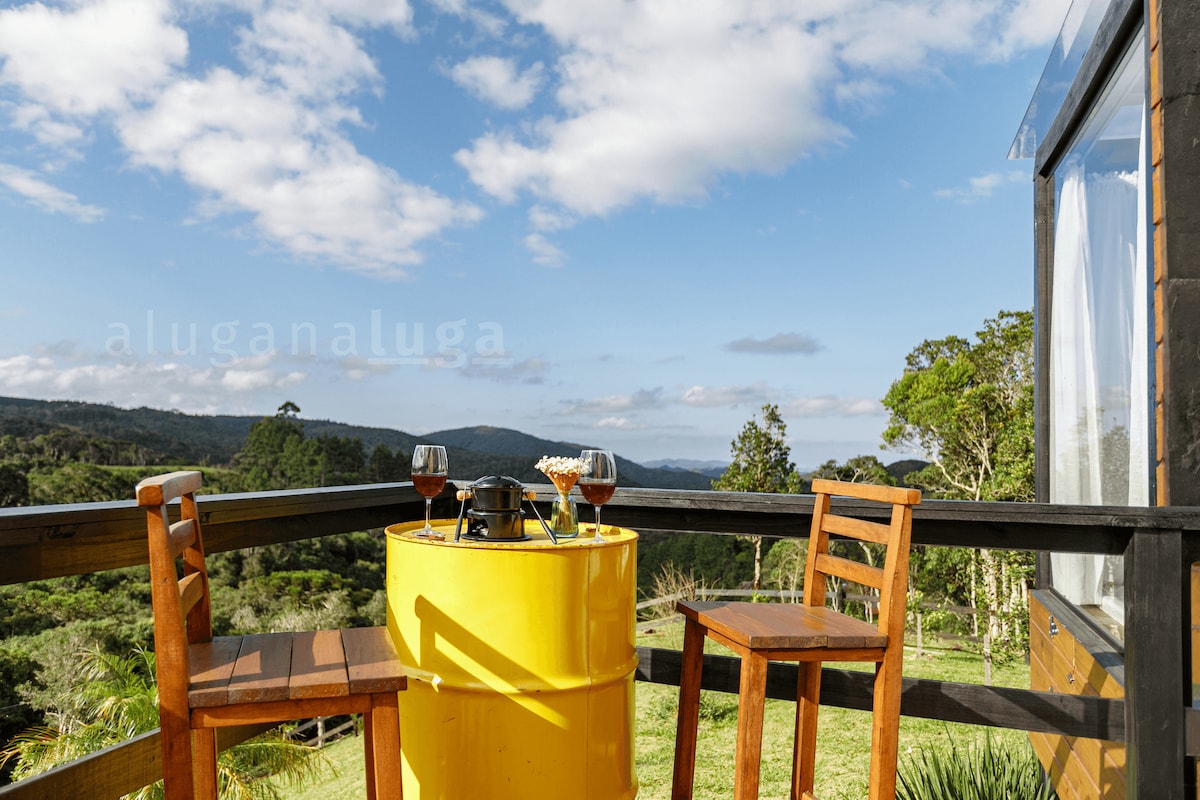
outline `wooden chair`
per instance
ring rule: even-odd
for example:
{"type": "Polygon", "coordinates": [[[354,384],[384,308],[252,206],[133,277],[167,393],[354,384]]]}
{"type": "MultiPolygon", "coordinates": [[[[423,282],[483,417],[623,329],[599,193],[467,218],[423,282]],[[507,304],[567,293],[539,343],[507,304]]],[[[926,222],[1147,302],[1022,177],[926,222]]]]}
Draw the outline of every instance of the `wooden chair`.
{"type": "Polygon", "coordinates": [[[212,637],[208,576],[195,496],[202,483],[199,471],[169,473],[141,481],[136,488],[137,503],[146,509],[148,532],[165,795],[170,800],[217,797],[216,728],[356,713],[364,715],[367,791],[369,798],[401,798],[398,692],[406,688],[406,677],[385,627],[212,637]],[[167,503],[180,497],[180,521],[170,524],[167,503]],[[183,562],[181,580],[175,564],[180,556],[183,562]]]}
{"type": "Polygon", "coordinates": [[[734,792],[735,800],[756,800],[758,792],[767,665],[769,660],[798,661],[797,714],[791,795],[792,800],[812,800],[822,661],[876,661],[873,695],[873,715],[869,799],[894,800],[912,505],[920,503],[919,490],[818,480],[812,483],[816,497],[806,565],[803,604],[680,601],[677,605],[685,620],[672,800],[692,798],[704,636],[713,638],[741,656],[734,792]],[[880,590],[877,626],[824,607],[827,575],[880,590]],[[890,525],[830,513],[830,496],[838,495],[892,504],[890,525]],[[829,554],[829,534],[887,546],[883,569],[829,554]]]}

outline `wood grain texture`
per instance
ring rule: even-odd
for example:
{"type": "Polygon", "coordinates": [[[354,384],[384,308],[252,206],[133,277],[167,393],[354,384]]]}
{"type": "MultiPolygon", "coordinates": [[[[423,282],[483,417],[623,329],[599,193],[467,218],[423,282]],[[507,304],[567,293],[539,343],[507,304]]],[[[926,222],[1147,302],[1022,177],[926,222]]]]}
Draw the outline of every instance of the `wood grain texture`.
{"type": "Polygon", "coordinates": [[[288,697],[293,699],[348,696],[350,691],[345,652],[343,648],[341,631],[334,629],[298,632],[292,635],[292,652],[290,670],[288,676],[288,697]]]}
{"type": "Polygon", "coordinates": [[[768,661],[766,655],[759,651],[751,651],[742,661],[739,687],[738,722],[735,750],[734,775],[734,800],[757,800],[760,776],[760,766],[765,705],[765,686],[768,661]]]}
{"type": "Polygon", "coordinates": [[[205,595],[205,577],[203,573],[196,572],[185,576],[179,580],[177,585],[180,597],[180,606],[182,613],[186,615],[199,604],[203,602],[205,595]]]}
{"type": "Polygon", "coordinates": [[[691,800],[694,786],[694,772],[698,730],[700,687],[702,679],[704,630],[694,618],[685,618],[685,627],[683,649],[680,655],[680,671],[675,682],[680,687],[674,760],[673,765],[672,800],[691,800]]]}
{"type": "Polygon", "coordinates": [[[292,653],[292,634],[287,633],[271,634],[251,634],[242,637],[242,644],[229,683],[228,702],[232,704],[247,703],[262,703],[289,699],[289,675],[292,653]]]}
{"type": "Polygon", "coordinates": [[[685,616],[695,619],[708,631],[714,631],[744,648],[774,651],[791,651],[809,648],[846,648],[859,649],[883,647],[888,641],[875,626],[824,607],[776,603],[753,603],[733,601],[680,601],[675,608],[685,616]]]}
{"type": "Polygon", "coordinates": [[[228,685],[241,648],[241,636],[235,637],[215,637],[211,642],[190,644],[188,651],[190,678],[188,697],[190,707],[218,706],[228,703],[228,685]]]}
{"type": "Polygon", "coordinates": [[[402,664],[399,660],[391,636],[385,626],[342,629],[341,634],[345,652],[350,692],[356,694],[404,690],[407,685],[407,678],[402,664]]]}
{"type": "Polygon", "coordinates": [[[138,505],[145,507],[162,505],[183,495],[199,491],[202,485],[202,474],[196,471],[178,471],[147,478],[139,482],[135,488],[135,497],[138,505]]]}
{"type": "Polygon", "coordinates": [[[888,525],[834,514],[828,514],[824,516],[823,527],[826,532],[863,541],[879,544],[884,544],[888,541],[889,531],[888,525]]]}

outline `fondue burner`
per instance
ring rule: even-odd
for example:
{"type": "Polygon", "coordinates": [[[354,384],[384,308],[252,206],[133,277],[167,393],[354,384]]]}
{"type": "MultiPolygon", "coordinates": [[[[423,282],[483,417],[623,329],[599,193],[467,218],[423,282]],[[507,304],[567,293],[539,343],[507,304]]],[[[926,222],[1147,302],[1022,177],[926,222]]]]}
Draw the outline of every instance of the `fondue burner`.
{"type": "Polygon", "coordinates": [[[486,541],[502,540],[509,541],[520,541],[532,538],[524,532],[524,511],[483,511],[472,509],[466,512],[468,522],[462,537],[469,540],[486,541]]]}

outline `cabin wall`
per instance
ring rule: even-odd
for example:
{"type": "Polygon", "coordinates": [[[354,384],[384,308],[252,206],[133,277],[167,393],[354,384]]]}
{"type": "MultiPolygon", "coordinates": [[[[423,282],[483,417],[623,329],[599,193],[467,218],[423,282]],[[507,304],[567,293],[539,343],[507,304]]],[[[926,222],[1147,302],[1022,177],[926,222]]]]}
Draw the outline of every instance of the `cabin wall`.
{"type": "MultiPolygon", "coordinates": [[[[1035,690],[1116,699],[1124,699],[1124,671],[1119,651],[1100,636],[1069,606],[1047,591],[1033,591],[1030,596],[1030,660],[1031,688],[1035,690]]],[[[1054,785],[1061,800],[1067,800],[1103,797],[1107,800],[1122,800],[1126,797],[1125,778],[1125,745],[1119,742],[1031,733],[1030,740],[1042,766],[1054,785]]]]}
{"type": "Polygon", "coordinates": [[[1196,104],[1200,96],[1200,5],[1191,0],[1147,0],[1149,130],[1151,139],[1153,247],[1154,263],[1155,375],[1156,379],[1155,408],[1157,459],[1157,501],[1159,505],[1200,505],[1200,454],[1195,443],[1200,440],[1200,361],[1195,356],[1200,335],[1200,199],[1200,160],[1197,156],[1196,104]]]}

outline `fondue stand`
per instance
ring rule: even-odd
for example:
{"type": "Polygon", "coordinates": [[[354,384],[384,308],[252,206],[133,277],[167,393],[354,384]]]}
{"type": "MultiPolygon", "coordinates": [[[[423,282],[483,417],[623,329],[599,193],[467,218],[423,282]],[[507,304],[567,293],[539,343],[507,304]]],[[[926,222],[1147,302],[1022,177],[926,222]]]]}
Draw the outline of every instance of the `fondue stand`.
{"type": "Polygon", "coordinates": [[[434,521],[445,541],[413,537],[422,521],[387,527],[387,625],[410,680],[400,706],[405,800],[460,800],[467,797],[494,800],[624,800],[638,793],[633,761],[635,575],[637,533],[604,525],[605,542],[594,542],[589,528],[578,539],[553,543],[537,521],[524,521],[524,538],[498,541],[454,539],[455,519],[434,521]]]}

